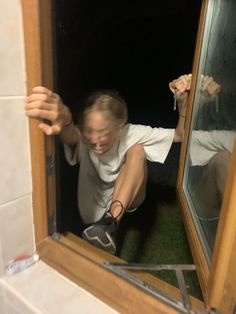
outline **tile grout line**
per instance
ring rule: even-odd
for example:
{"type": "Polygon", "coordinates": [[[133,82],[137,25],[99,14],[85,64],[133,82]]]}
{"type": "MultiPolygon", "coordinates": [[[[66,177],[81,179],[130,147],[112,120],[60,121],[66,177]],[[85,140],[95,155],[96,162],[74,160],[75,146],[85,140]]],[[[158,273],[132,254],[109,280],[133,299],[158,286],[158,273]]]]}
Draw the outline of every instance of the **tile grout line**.
{"type": "Polygon", "coordinates": [[[17,96],[5,95],[1,95],[0,98],[0,100],[25,100],[26,96],[27,95],[17,95],[19,96],[15,95],[17,96]]]}
{"type": "Polygon", "coordinates": [[[19,201],[27,197],[31,197],[32,195],[32,191],[28,192],[12,199],[3,203],[0,203],[0,209],[6,205],[7,207],[7,205],[11,205],[18,201],[19,201]]]}

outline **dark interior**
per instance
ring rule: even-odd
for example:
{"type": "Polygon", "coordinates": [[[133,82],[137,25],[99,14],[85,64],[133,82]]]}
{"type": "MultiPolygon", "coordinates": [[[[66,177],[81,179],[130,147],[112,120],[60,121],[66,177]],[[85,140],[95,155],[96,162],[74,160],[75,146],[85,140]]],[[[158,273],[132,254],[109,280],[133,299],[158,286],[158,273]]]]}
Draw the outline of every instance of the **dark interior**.
{"type": "MultiPolygon", "coordinates": [[[[76,121],[79,99],[92,90],[103,88],[109,88],[118,90],[128,103],[129,115],[129,122],[169,128],[174,128],[179,114],[173,110],[173,97],[168,88],[168,83],[179,75],[191,72],[199,17],[201,4],[201,0],[191,0],[175,1],[171,0],[159,1],[154,0],[140,1],[128,0],[112,1],[102,0],[98,1],[88,0],[84,1],[72,0],[53,0],[54,68],[55,89],[70,108],[76,121]]],[[[58,142],[57,183],[57,228],[59,232],[70,231],[80,236],[82,227],[77,207],[76,191],[78,167],[69,167],[64,158],[62,146],[58,142]]],[[[148,163],[149,171],[149,185],[156,184],[163,186],[175,187],[179,156],[180,145],[173,145],[166,162],[163,166],[159,164],[148,163]]],[[[154,195],[158,194],[155,189],[154,195]]]]}

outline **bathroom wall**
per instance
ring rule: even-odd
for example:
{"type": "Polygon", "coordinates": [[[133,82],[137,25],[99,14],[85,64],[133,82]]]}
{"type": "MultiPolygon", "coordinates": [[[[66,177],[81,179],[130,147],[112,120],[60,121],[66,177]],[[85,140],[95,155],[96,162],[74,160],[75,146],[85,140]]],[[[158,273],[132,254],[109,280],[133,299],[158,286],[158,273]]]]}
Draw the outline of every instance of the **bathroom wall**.
{"type": "Polygon", "coordinates": [[[74,284],[44,263],[40,261],[28,269],[12,277],[4,277],[4,266],[12,259],[20,255],[33,253],[35,249],[32,202],[32,186],[30,152],[28,130],[28,120],[24,114],[24,101],[26,94],[26,80],[24,52],[24,44],[21,5],[21,0],[0,0],[0,130],[0,145],[1,149],[0,156],[0,314],[59,313],[94,313],[94,307],[97,313],[115,313],[115,311],[86,291],[74,284]]]}
{"type": "Polygon", "coordinates": [[[17,256],[23,254],[32,253],[34,250],[34,236],[32,220],[32,204],[31,199],[32,191],[30,161],[30,154],[27,119],[24,115],[24,101],[26,93],[26,75],[25,71],[23,38],[22,19],[20,0],[0,0],[0,58],[0,143],[1,147],[0,162],[0,171],[1,175],[0,186],[0,273],[3,276],[3,268],[6,263],[17,256]]]}

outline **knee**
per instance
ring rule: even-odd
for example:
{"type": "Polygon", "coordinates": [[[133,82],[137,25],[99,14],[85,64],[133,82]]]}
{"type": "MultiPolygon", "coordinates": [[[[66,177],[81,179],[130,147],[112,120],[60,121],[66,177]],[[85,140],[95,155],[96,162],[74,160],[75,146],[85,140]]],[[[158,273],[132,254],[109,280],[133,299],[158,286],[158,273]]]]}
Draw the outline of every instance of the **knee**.
{"type": "Polygon", "coordinates": [[[231,156],[231,153],[225,150],[220,152],[219,151],[218,156],[220,161],[224,164],[229,164],[231,156]]]}
{"type": "Polygon", "coordinates": [[[220,151],[213,157],[209,164],[208,171],[209,172],[210,171],[215,178],[218,186],[222,188],[219,189],[223,191],[223,188],[226,182],[228,171],[231,155],[228,151],[220,151]]]}
{"type": "Polygon", "coordinates": [[[231,155],[228,151],[220,151],[214,156],[212,160],[212,164],[216,171],[220,169],[227,169],[230,161],[231,155]]]}

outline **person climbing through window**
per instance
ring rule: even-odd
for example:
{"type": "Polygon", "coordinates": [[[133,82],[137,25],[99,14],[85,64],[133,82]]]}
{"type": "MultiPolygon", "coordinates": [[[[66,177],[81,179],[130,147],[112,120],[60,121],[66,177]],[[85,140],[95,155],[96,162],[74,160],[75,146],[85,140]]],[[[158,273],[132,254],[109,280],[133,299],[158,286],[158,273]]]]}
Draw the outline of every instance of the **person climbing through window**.
{"type": "Polygon", "coordinates": [[[117,92],[109,90],[96,91],[90,94],[83,103],[83,111],[79,117],[78,125],[74,124],[71,111],[62,101],[59,95],[45,87],[41,86],[33,88],[32,94],[26,97],[25,112],[28,117],[38,119],[40,129],[47,135],[58,135],[63,144],[66,158],[70,165],[80,164],[78,180],[78,206],[80,215],[86,227],[83,231],[82,237],[93,245],[114,254],[116,250],[116,234],[120,220],[126,211],[132,210],[141,205],[145,198],[147,175],[146,160],[164,163],[173,142],[181,142],[183,134],[187,105],[187,96],[190,89],[191,79],[189,75],[183,75],[169,84],[171,90],[175,92],[178,105],[179,119],[175,129],[168,129],[128,123],[128,115],[126,102],[117,92]]]}

